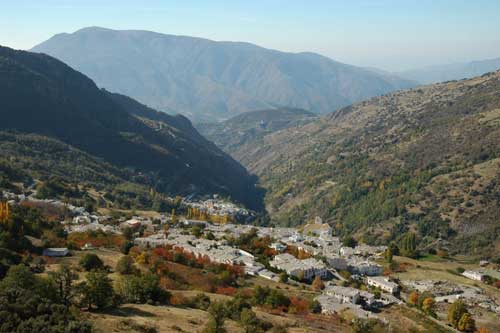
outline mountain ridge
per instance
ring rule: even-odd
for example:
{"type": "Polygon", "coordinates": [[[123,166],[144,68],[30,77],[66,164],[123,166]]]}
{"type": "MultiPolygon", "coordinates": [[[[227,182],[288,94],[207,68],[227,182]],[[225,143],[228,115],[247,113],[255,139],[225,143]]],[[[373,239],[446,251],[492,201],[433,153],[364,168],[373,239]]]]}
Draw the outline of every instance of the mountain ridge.
{"type": "Polygon", "coordinates": [[[174,110],[198,121],[224,120],[238,113],[259,109],[279,107],[298,107],[321,113],[329,112],[362,99],[402,88],[414,86],[413,82],[393,77],[389,79],[374,72],[350,65],[344,64],[323,56],[309,52],[289,53],[265,48],[246,42],[219,42],[196,37],[169,35],[139,30],[115,30],[94,27],[81,29],[71,34],[59,34],[31,49],[36,52],[43,52],[61,59],[91,77],[101,87],[133,97],[139,101],[162,111],[170,112],[174,110]]]}
{"type": "Polygon", "coordinates": [[[273,222],[283,225],[300,225],[319,216],[334,227],[334,232],[340,236],[353,235],[367,243],[386,244],[408,231],[416,232],[422,248],[437,241],[454,253],[492,253],[500,248],[500,228],[498,224],[500,194],[500,71],[470,79],[419,87],[374,98],[352,105],[302,125],[267,134],[256,144],[243,145],[233,148],[232,155],[260,178],[260,185],[266,189],[266,206],[273,222]]]}
{"type": "Polygon", "coordinates": [[[259,208],[257,191],[254,178],[239,164],[198,133],[187,118],[180,116],[171,116],[151,109],[123,95],[113,94],[98,88],[92,80],[58,60],[46,55],[0,47],[0,97],[4,103],[0,113],[2,117],[1,130],[33,134],[55,139],[63,143],[74,147],[115,167],[133,170],[133,174],[149,179],[146,183],[157,191],[168,194],[201,193],[206,194],[217,193],[230,196],[234,199],[253,208],[259,208]]]}

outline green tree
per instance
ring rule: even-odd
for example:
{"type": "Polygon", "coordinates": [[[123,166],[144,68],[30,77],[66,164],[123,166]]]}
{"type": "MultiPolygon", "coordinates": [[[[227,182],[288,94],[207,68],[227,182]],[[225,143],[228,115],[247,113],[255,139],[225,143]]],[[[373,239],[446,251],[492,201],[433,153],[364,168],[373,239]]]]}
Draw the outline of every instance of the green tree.
{"type": "Polygon", "coordinates": [[[102,261],[96,254],[89,253],[84,255],[81,259],[79,263],[79,264],[85,271],[98,270],[104,268],[104,264],[102,261]]]}
{"type": "Polygon", "coordinates": [[[137,270],[135,266],[134,265],[134,261],[132,257],[127,255],[122,257],[118,260],[118,261],[115,268],[116,272],[117,272],[123,275],[133,274],[137,272],[137,270]]]}
{"type": "Polygon", "coordinates": [[[393,259],[393,251],[391,247],[388,247],[385,252],[384,255],[385,261],[388,263],[392,263],[393,259]]]}
{"type": "Polygon", "coordinates": [[[400,249],[402,253],[402,255],[413,258],[417,256],[416,249],[416,236],[414,233],[410,232],[405,234],[401,240],[401,247],[400,249]]]}
{"type": "Polygon", "coordinates": [[[458,328],[459,321],[460,321],[462,317],[465,313],[469,313],[465,305],[461,300],[457,300],[452,304],[450,306],[447,313],[447,319],[450,324],[455,328],[458,328]]]}
{"type": "Polygon", "coordinates": [[[220,302],[214,302],[209,306],[208,311],[210,317],[208,322],[203,331],[203,333],[225,333],[227,332],[224,327],[224,323],[227,315],[224,302],[218,301],[220,302]]]}
{"type": "Polygon", "coordinates": [[[70,266],[62,264],[57,271],[49,273],[49,276],[57,287],[57,293],[58,297],[65,306],[69,306],[71,304],[72,300],[76,293],[73,282],[78,279],[78,275],[72,270],[70,266]]]}
{"type": "Polygon", "coordinates": [[[288,282],[288,278],[289,278],[287,273],[285,272],[281,272],[283,273],[280,273],[279,277],[279,281],[283,283],[287,283],[288,282]]]}
{"type": "Polygon", "coordinates": [[[125,241],[120,248],[121,252],[126,255],[128,255],[130,250],[134,245],[134,243],[130,241],[125,241]]]}
{"type": "Polygon", "coordinates": [[[80,289],[82,293],[82,302],[91,310],[93,305],[99,308],[103,308],[107,307],[111,305],[114,294],[112,283],[108,276],[106,272],[93,270],[87,274],[85,283],[84,281],[80,286],[80,289]]]}
{"type": "Polygon", "coordinates": [[[132,240],[134,235],[134,231],[133,229],[129,227],[125,227],[122,231],[123,236],[129,241],[131,241],[132,240]]]}
{"type": "Polygon", "coordinates": [[[343,246],[354,248],[355,246],[356,248],[357,242],[352,236],[348,236],[343,239],[343,246]]]}
{"type": "Polygon", "coordinates": [[[260,320],[256,316],[255,312],[250,309],[246,308],[245,308],[241,311],[240,318],[240,324],[242,328],[243,328],[245,333],[259,333],[264,332],[262,328],[262,324],[260,320]]]}

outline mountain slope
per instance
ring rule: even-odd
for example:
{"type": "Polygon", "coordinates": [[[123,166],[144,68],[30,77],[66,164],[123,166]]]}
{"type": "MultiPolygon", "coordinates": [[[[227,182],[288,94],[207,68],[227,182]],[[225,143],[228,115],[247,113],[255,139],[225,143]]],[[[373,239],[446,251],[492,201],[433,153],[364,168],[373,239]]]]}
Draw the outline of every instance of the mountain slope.
{"type": "Polygon", "coordinates": [[[219,42],[198,38],[162,34],[144,31],[119,31],[94,27],[82,29],[72,34],[59,34],[34,47],[32,51],[45,53],[60,59],[89,76],[100,86],[135,98],[141,102],[163,111],[177,111],[193,119],[207,121],[222,120],[245,111],[283,106],[302,108],[316,112],[329,112],[357,101],[398,89],[413,86],[412,82],[393,77],[389,78],[361,68],[343,64],[313,53],[288,53],[262,48],[248,43],[230,42],[219,42]]]}
{"type": "Polygon", "coordinates": [[[249,169],[259,175],[262,184],[267,190],[267,208],[274,220],[282,224],[297,225],[317,215],[334,225],[337,233],[345,235],[354,234],[371,243],[387,243],[408,230],[416,231],[423,245],[431,245],[438,241],[454,250],[475,253],[482,251],[497,251],[500,246],[500,71],[472,79],[429,86],[393,93],[356,104],[300,127],[287,129],[265,136],[259,145],[240,150],[249,169]]]}
{"type": "Polygon", "coordinates": [[[245,151],[247,147],[257,147],[263,138],[267,135],[287,128],[300,126],[312,121],[318,117],[314,114],[303,109],[285,108],[280,108],[276,109],[272,109],[251,111],[241,114],[219,123],[203,123],[195,125],[200,132],[207,138],[239,161],[245,164],[246,154],[241,154],[240,151],[245,151]]]}
{"type": "Polygon", "coordinates": [[[437,66],[433,66],[400,72],[396,75],[424,84],[428,84],[475,77],[500,69],[500,58],[492,59],[463,63],[459,63],[437,66]]]}
{"type": "Polygon", "coordinates": [[[127,97],[102,91],[88,78],[59,61],[49,56],[0,47],[0,97],[2,101],[0,130],[5,130],[36,134],[54,139],[84,152],[117,168],[128,168],[136,174],[143,174],[158,191],[171,194],[197,193],[219,193],[232,196],[236,200],[254,207],[258,207],[258,196],[253,179],[244,168],[200,135],[186,118],[179,116],[174,117],[154,111],[127,97]]]}

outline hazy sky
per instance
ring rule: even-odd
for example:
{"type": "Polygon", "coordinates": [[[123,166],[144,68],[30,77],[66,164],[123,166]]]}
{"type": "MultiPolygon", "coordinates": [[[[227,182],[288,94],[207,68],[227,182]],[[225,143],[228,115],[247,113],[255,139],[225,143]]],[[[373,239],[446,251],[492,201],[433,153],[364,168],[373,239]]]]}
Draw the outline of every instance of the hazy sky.
{"type": "Polygon", "coordinates": [[[234,0],[218,1],[120,0],[0,0],[0,45],[23,49],[28,49],[60,32],[73,32],[86,26],[99,26],[116,29],[141,29],[165,33],[204,37],[217,40],[247,41],[266,47],[292,52],[305,51],[316,52],[346,63],[363,66],[371,66],[391,70],[399,70],[429,65],[500,57],[500,0],[353,0],[349,1],[323,0],[234,0]]]}

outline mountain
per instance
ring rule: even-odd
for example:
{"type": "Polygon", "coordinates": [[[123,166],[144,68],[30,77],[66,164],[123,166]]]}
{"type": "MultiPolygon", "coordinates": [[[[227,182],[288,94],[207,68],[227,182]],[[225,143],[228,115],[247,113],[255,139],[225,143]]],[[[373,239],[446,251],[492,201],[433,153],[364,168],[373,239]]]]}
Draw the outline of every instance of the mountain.
{"type": "Polygon", "coordinates": [[[492,59],[471,62],[450,64],[438,66],[433,66],[400,72],[395,74],[395,75],[424,84],[428,84],[475,77],[500,69],[500,58],[492,59]]]}
{"type": "Polygon", "coordinates": [[[241,114],[222,122],[216,123],[206,123],[194,124],[200,132],[203,135],[237,160],[245,163],[246,154],[240,154],[240,151],[245,151],[247,147],[255,147],[259,146],[261,141],[266,135],[291,127],[303,125],[317,118],[314,113],[301,109],[289,108],[280,108],[276,109],[271,109],[251,111],[241,114]]]}
{"type": "Polygon", "coordinates": [[[307,109],[317,113],[325,113],[367,98],[403,88],[414,86],[414,82],[375,73],[371,71],[337,62],[314,53],[289,53],[263,48],[252,44],[239,42],[218,42],[200,38],[160,34],[146,31],[121,31],[92,27],[79,30],[71,34],[61,33],[34,47],[31,51],[49,54],[67,63],[90,77],[101,87],[130,96],[159,110],[169,112],[177,111],[197,121],[214,121],[223,120],[242,112],[283,106],[307,109]]]}
{"type": "MultiPolygon", "coordinates": [[[[19,151],[10,148],[10,159],[14,161],[30,148],[35,153],[44,150],[44,158],[52,157],[41,142],[39,149],[32,149],[38,135],[47,139],[39,140],[57,148],[50,165],[63,162],[69,167],[95,175],[99,173],[91,170],[107,169],[115,180],[131,177],[143,179],[143,183],[162,193],[171,194],[197,193],[201,194],[220,193],[253,208],[259,207],[258,192],[254,185],[254,180],[241,165],[204,138],[193,128],[189,120],[182,116],[171,116],[151,109],[126,96],[110,93],[97,87],[93,81],[58,60],[46,55],[0,47],[0,97],[2,101],[0,130],[14,133],[5,136],[19,151]],[[86,169],[60,156],[65,151],[78,151],[76,155],[95,167],[86,169]],[[27,137],[12,137],[16,132],[36,135],[27,137]],[[20,139],[30,142],[29,148],[19,144],[20,139]]],[[[30,165],[37,165],[36,161],[30,165]]]]}
{"type": "Polygon", "coordinates": [[[238,152],[247,168],[259,176],[261,185],[266,189],[266,208],[275,222],[284,225],[298,225],[319,216],[331,224],[339,235],[354,235],[368,243],[386,243],[395,240],[408,230],[416,232],[422,246],[442,246],[456,252],[478,253],[482,251],[497,252],[500,247],[500,148],[500,71],[471,79],[421,87],[393,93],[358,103],[298,127],[292,127],[266,135],[255,145],[241,147],[238,152]]]}

